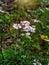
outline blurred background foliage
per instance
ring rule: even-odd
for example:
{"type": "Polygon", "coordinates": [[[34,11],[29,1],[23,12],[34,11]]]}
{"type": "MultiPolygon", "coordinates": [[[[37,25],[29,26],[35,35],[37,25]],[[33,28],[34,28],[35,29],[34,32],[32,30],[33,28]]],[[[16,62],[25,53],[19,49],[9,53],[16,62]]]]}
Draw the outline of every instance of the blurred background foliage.
{"type": "MultiPolygon", "coordinates": [[[[36,0],[36,1],[33,6],[31,3],[31,7],[29,4],[29,7],[27,3],[25,7],[25,5],[26,4],[22,3],[22,0],[20,0],[21,2],[16,2],[15,0],[15,2],[8,0],[10,1],[6,0],[0,0],[0,6],[1,4],[0,9],[0,65],[35,65],[32,63],[37,63],[33,60],[36,59],[36,61],[39,60],[37,61],[43,65],[48,65],[49,61],[49,0],[36,0]],[[25,36],[27,35],[22,35],[22,31],[21,30],[17,30],[13,28],[13,24],[16,23],[21,23],[19,22],[23,20],[28,20],[31,24],[36,26],[36,31],[35,33],[31,33],[29,37],[25,36]],[[33,19],[36,19],[42,21],[40,22],[33,22],[33,19]],[[47,40],[48,38],[48,42],[47,40]]],[[[31,1],[33,1],[35,0],[31,0],[31,1]]],[[[29,0],[29,3],[30,1],[30,0],[29,0]]]]}

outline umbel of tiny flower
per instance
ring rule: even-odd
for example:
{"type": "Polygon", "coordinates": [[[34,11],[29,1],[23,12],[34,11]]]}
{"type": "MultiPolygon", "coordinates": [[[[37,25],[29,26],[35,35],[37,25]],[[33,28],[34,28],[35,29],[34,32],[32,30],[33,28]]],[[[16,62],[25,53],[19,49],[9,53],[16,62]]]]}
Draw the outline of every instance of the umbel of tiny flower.
{"type": "Polygon", "coordinates": [[[27,32],[31,31],[29,32],[35,32],[35,27],[30,26],[30,22],[28,21],[21,21],[21,24],[24,25],[23,30],[27,32]]]}
{"type": "Polygon", "coordinates": [[[12,26],[16,29],[22,28],[20,24],[15,24],[12,26]]]}
{"type": "Polygon", "coordinates": [[[35,30],[36,30],[34,25],[32,26],[30,26],[30,22],[28,21],[21,21],[21,23],[19,24],[15,24],[12,26],[16,29],[18,29],[22,28],[23,30],[24,31],[25,31],[27,35],[30,35],[30,32],[35,32],[35,30]]]}
{"type": "Polygon", "coordinates": [[[25,26],[23,29],[24,31],[29,32],[35,32],[35,28],[31,26],[25,26]]]}
{"type": "Polygon", "coordinates": [[[22,26],[29,26],[30,24],[30,22],[28,21],[21,21],[22,26]]]}

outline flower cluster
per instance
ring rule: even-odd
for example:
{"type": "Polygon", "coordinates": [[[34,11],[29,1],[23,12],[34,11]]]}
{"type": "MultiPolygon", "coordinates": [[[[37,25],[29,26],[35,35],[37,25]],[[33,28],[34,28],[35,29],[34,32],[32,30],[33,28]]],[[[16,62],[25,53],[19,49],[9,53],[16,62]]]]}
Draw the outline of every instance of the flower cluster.
{"type": "Polygon", "coordinates": [[[30,27],[30,22],[26,21],[23,21],[21,22],[23,26],[24,24],[23,30],[27,32],[35,32],[35,27],[31,26],[30,27]]]}
{"type": "Polygon", "coordinates": [[[12,26],[16,29],[22,28],[20,24],[15,24],[12,26]]]}
{"type": "Polygon", "coordinates": [[[28,21],[21,21],[20,24],[15,24],[12,26],[16,29],[21,29],[22,28],[24,32],[25,30],[26,34],[26,35],[30,35],[30,32],[35,32],[35,30],[36,30],[34,25],[32,26],[30,26],[30,22],[28,21]]]}

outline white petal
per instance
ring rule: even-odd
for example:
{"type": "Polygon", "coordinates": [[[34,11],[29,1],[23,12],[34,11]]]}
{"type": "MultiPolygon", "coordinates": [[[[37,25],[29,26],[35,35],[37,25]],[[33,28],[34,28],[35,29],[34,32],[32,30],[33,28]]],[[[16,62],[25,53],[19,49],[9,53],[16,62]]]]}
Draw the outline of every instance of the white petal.
{"type": "Polygon", "coordinates": [[[22,28],[20,24],[18,24],[18,28],[22,28]]]}
{"type": "Polygon", "coordinates": [[[30,24],[25,24],[25,27],[28,27],[29,25],[30,24]]]}
{"type": "Polygon", "coordinates": [[[28,27],[24,27],[23,30],[27,32],[29,31],[29,28],[28,27]]]}
{"type": "Polygon", "coordinates": [[[35,28],[30,26],[30,30],[31,32],[35,32],[35,28]]]}
{"type": "Polygon", "coordinates": [[[16,24],[15,24],[12,26],[16,29],[18,29],[18,25],[16,24]]]}
{"type": "Polygon", "coordinates": [[[30,22],[28,21],[21,21],[22,26],[23,25],[28,24],[29,26],[30,22]]]}

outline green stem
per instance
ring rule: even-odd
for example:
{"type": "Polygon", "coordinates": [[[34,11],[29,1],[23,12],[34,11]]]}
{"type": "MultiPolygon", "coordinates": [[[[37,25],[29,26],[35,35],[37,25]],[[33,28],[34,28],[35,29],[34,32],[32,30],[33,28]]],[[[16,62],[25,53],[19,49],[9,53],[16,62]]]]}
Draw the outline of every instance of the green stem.
{"type": "Polygon", "coordinates": [[[0,50],[2,57],[3,61],[4,60],[4,56],[2,50],[2,38],[1,36],[1,41],[0,42],[1,42],[0,46],[0,50]]]}

